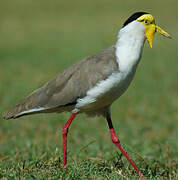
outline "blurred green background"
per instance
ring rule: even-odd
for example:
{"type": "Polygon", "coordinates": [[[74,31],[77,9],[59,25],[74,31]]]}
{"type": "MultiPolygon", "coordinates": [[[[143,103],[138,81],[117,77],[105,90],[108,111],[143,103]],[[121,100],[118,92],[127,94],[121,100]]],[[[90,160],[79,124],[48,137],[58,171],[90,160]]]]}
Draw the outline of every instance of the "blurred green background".
{"type": "MultiPolygon", "coordinates": [[[[50,1],[44,0],[33,1],[29,0],[21,0],[13,1],[1,1],[0,10],[0,114],[12,107],[27,95],[63,70],[84,57],[91,55],[115,43],[118,31],[126,19],[133,13],[137,11],[146,11],[155,16],[157,24],[173,36],[172,41],[156,34],[152,50],[146,42],[143,55],[134,80],[129,89],[120,99],[115,102],[111,109],[113,122],[117,133],[128,152],[144,171],[148,165],[146,176],[152,178],[156,177],[175,178],[176,174],[177,143],[178,97],[178,20],[178,0],[172,0],[168,1],[158,0],[145,1],[141,0],[129,0],[125,1],[119,0],[54,0],[50,1]],[[156,166],[156,174],[151,173],[156,166]]],[[[71,113],[45,114],[24,117],[20,119],[5,122],[0,115],[0,177],[13,178],[23,177],[28,178],[67,178],[71,179],[90,178],[123,178],[120,174],[116,173],[119,168],[126,177],[133,177],[133,171],[123,157],[124,166],[114,169],[111,158],[117,156],[117,150],[111,142],[106,122],[102,117],[88,118],[84,115],[78,116],[72,124],[68,138],[69,164],[72,164],[68,171],[61,167],[52,166],[58,157],[62,158],[62,147],[61,128],[71,113]],[[108,163],[110,171],[104,171],[98,175],[99,169],[93,170],[89,167],[103,161],[108,163]],[[48,169],[36,167],[36,162],[49,165],[48,169]],[[84,166],[84,162],[89,164],[84,166]]]]}

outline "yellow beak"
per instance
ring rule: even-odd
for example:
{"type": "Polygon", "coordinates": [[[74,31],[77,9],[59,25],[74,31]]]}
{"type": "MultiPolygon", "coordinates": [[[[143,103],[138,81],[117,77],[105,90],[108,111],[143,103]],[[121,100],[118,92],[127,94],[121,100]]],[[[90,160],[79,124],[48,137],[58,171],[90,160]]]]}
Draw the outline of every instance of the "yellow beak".
{"type": "Polygon", "coordinates": [[[155,32],[156,32],[168,38],[171,38],[171,36],[165,31],[158,26],[155,25],[155,24],[151,24],[147,26],[145,30],[145,34],[148,42],[151,48],[152,48],[152,44],[155,32]]]}
{"type": "Polygon", "coordinates": [[[171,39],[171,36],[165,31],[158,26],[156,26],[156,32],[166,37],[171,39]]]}

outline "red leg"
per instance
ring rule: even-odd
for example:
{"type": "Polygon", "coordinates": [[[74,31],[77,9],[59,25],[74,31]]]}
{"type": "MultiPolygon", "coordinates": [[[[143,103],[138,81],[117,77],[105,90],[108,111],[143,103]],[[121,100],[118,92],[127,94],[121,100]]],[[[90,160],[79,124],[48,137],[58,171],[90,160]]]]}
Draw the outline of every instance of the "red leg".
{"type": "Polygon", "coordinates": [[[74,118],[76,117],[77,113],[73,113],[69,119],[63,127],[62,129],[63,143],[63,161],[64,167],[66,165],[67,161],[67,137],[68,129],[74,118]]]}
{"type": "Polygon", "coordinates": [[[110,131],[112,141],[119,149],[126,158],[127,158],[131,165],[136,171],[139,175],[141,179],[143,176],[143,175],[140,170],[139,170],[134,162],[129,156],[127,153],[122,147],[119,140],[116,135],[113,127],[112,122],[110,115],[109,113],[107,116],[107,120],[110,131]]]}

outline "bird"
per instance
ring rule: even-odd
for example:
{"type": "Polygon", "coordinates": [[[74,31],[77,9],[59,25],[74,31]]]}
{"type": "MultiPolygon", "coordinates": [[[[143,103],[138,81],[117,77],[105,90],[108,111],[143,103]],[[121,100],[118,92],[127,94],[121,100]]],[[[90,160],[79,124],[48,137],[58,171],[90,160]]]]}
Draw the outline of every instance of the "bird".
{"type": "Polygon", "coordinates": [[[91,56],[84,58],[66,69],[51,80],[46,83],[41,87],[33,92],[3,116],[4,119],[13,119],[28,115],[40,113],[54,113],[71,112],[71,116],[62,128],[63,148],[63,164],[66,165],[67,161],[67,136],[69,127],[76,116],[81,113],[84,113],[89,116],[103,116],[107,121],[110,132],[111,140],[127,159],[138,174],[142,179],[143,175],[135,163],[124,149],[116,135],[111,118],[111,104],[117,99],[126,91],[132,81],[141,58],[144,45],[146,40],[152,49],[152,44],[155,33],[160,34],[168,38],[172,37],[160,27],[156,25],[154,16],[146,12],[136,12],[131,15],[123,24],[118,33],[117,39],[115,44],[91,56]]]}

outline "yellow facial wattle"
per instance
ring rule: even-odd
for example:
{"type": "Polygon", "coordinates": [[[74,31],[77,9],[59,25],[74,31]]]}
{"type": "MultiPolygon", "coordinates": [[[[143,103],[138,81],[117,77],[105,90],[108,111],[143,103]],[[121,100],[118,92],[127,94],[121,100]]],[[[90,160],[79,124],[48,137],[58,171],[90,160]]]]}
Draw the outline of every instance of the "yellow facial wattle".
{"type": "Polygon", "coordinates": [[[155,32],[156,32],[168,38],[171,38],[171,36],[165,31],[155,24],[155,20],[153,16],[150,14],[145,14],[141,16],[136,20],[138,21],[142,23],[143,23],[143,24],[145,28],[145,35],[148,42],[151,48],[152,48],[152,45],[155,32]]]}
{"type": "Polygon", "coordinates": [[[156,32],[156,28],[155,24],[151,24],[145,28],[145,35],[148,42],[151,48],[152,48],[152,44],[155,32],[156,32]]]}

